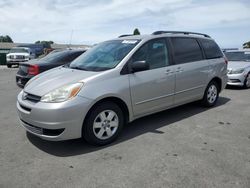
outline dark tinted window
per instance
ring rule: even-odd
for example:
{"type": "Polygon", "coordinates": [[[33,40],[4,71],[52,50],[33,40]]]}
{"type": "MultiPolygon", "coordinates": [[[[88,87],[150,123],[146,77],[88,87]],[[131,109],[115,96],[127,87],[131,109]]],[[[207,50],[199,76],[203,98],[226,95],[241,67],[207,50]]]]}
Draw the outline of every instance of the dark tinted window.
{"type": "Polygon", "coordinates": [[[174,53],[175,62],[178,64],[185,63],[202,60],[203,59],[202,52],[198,43],[196,40],[197,39],[189,38],[171,38],[172,43],[173,47],[174,53]]]}
{"type": "Polygon", "coordinates": [[[40,59],[42,61],[50,63],[60,61],[68,57],[68,56],[70,52],[67,50],[63,51],[55,52],[53,52],[40,59]]]}
{"type": "Polygon", "coordinates": [[[166,43],[167,42],[163,39],[156,39],[158,40],[153,40],[148,42],[145,44],[133,55],[132,60],[133,62],[138,61],[145,61],[149,63],[150,69],[153,69],[167,66],[168,65],[169,65],[168,55],[168,51],[166,43]]]}
{"type": "Polygon", "coordinates": [[[218,45],[212,40],[203,39],[199,39],[201,43],[205,53],[207,59],[209,59],[223,57],[223,55],[218,45]]]}
{"type": "Polygon", "coordinates": [[[72,61],[82,54],[84,51],[74,51],[70,54],[69,55],[66,60],[70,62],[72,61]]]}

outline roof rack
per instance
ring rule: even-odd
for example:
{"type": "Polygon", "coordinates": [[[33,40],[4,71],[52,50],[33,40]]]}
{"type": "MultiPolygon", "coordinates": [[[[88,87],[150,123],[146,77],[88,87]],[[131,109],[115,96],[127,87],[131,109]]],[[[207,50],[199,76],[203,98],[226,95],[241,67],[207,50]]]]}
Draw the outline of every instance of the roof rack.
{"type": "Polygon", "coordinates": [[[208,38],[212,38],[210,36],[206,34],[193,32],[183,31],[156,31],[151,34],[153,35],[158,35],[167,33],[174,34],[182,34],[187,35],[191,34],[196,35],[201,35],[208,38]]]}
{"type": "Polygon", "coordinates": [[[117,38],[127,37],[128,36],[133,36],[133,34],[123,34],[125,35],[121,35],[117,38]]]}

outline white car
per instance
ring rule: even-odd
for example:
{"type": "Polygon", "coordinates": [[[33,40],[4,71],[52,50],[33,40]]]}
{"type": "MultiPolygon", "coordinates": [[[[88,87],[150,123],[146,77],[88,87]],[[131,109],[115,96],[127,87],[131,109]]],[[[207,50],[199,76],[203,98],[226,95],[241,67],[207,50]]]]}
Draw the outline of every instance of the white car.
{"type": "Polygon", "coordinates": [[[225,54],[228,60],[228,80],[227,85],[240,86],[246,88],[250,88],[250,50],[246,49],[242,50],[236,50],[226,51],[225,54]]]}
{"type": "Polygon", "coordinates": [[[10,68],[11,68],[12,65],[19,65],[20,62],[24,62],[35,58],[35,54],[32,52],[30,48],[22,47],[16,47],[12,48],[6,56],[7,63],[7,67],[10,68]]]}

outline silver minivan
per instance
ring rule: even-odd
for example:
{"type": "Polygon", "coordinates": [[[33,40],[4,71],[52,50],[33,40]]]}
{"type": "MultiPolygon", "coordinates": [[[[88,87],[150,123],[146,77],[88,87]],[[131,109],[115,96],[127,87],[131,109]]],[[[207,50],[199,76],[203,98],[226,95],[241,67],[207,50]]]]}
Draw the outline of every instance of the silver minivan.
{"type": "Polygon", "coordinates": [[[205,34],[188,32],[158,31],[150,35],[122,36],[115,39],[100,43],[79,57],[70,64],[44,72],[30,80],[18,96],[17,103],[17,109],[21,124],[27,131],[44,139],[56,141],[79,138],[83,137],[88,142],[95,145],[104,145],[110,143],[116,139],[125,124],[141,117],[187,103],[200,100],[206,106],[210,107],[216,104],[219,94],[227,82],[227,61],[215,41],[205,34]]]}

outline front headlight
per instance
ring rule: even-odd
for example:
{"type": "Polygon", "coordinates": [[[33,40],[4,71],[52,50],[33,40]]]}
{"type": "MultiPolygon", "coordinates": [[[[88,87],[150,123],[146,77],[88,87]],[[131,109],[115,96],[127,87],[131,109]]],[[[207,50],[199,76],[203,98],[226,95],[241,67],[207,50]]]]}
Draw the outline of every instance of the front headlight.
{"type": "Polygon", "coordinates": [[[244,72],[244,69],[239,69],[237,70],[233,70],[232,69],[231,74],[240,74],[244,72]]]}
{"type": "Polygon", "coordinates": [[[50,103],[55,102],[55,103],[60,102],[62,102],[70,99],[76,96],[80,90],[83,85],[83,83],[74,83],[76,84],[72,84],[64,86],[60,88],[54,90],[46,94],[41,98],[41,102],[46,102],[50,103]]]}

